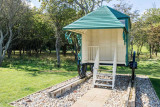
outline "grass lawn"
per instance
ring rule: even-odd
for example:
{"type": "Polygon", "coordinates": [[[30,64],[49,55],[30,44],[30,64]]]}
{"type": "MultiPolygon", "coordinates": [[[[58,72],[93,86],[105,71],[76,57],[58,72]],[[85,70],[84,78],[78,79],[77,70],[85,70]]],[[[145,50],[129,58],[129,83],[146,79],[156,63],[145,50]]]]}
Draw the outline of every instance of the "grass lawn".
{"type": "MultiPolygon", "coordinates": [[[[61,57],[61,67],[60,69],[55,66],[56,62],[56,60],[55,53],[51,54],[51,55],[42,53],[39,57],[31,56],[32,57],[25,56],[19,57],[18,55],[14,55],[11,59],[6,58],[1,68],[0,69],[0,107],[9,107],[8,103],[40,90],[56,84],[78,75],[77,72],[76,62],[74,60],[74,56],[69,53],[68,53],[66,57],[65,58],[62,54],[61,57]]],[[[138,69],[136,69],[136,74],[143,75],[148,75],[160,99],[160,62],[160,58],[156,58],[149,60],[145,57],[147,55],[142,55],[140,59],[142,60],[138,60],[138,69]]],[[[117,72],[117,73],[126,74],[130,74],[132,70],[126,67],[118,67],[117,72]]]]}
{"type": "Polygon", "coordinates": [[[33,56],[34,57],[23,57],[19,58],[18,56],[14,56],[14,58],[9,59],[5,59],[5,62],[3,63],[3,67],[0,68],[0,107],[7,107],[9,106],[8,103],[35,92],[39,90],[44,89],[48,87],[56,84],[71,78],[77,76],[77,73],[76,64],[74,60],[74,58],[69,55],[67,55],[67,57],[60,56],[62,57],[62,65],[61,69],[56,68],[55,65],[56,61],[55,58],[55,54],[48,55],[44,54],[37,58],[33,56]]]}

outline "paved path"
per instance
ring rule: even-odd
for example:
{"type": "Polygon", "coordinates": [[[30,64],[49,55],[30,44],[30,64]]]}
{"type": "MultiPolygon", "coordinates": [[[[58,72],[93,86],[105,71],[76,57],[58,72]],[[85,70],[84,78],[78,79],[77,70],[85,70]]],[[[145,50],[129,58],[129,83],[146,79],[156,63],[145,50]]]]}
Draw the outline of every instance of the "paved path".
{"type": "Polygon", "coordinates": [[[88,91],[85,95],[81,96],[83,97],[81,98],[76,102],[74,103],[72,107],[104,107],[102,106],[106,103],[105,102],[108,98],[112,90],[106,89],[96,88],[92,88],[92,89],[88,91]]]}

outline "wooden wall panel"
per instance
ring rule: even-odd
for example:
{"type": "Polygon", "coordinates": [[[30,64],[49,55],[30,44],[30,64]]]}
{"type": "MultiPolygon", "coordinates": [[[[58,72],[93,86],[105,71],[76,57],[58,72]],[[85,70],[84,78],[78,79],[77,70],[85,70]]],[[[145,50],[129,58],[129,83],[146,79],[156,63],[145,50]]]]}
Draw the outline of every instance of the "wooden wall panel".
{"type": "Polygon", "coordinates": [[[88,31],[84,34],[82,34],[82,63],[85,63],[87,61],[88,57],[88,46],[99,46],[100,48],[100,61],[112,61],[113,59],[115,49],[117,46],[117,53],[118,57],[117,55],[118,62],[126,63],[125,62],[126,48],[124,44],[123,35],[122,36],[123,32],[123,29],[94,29],[92,30],[86,30],[88,31]]]}

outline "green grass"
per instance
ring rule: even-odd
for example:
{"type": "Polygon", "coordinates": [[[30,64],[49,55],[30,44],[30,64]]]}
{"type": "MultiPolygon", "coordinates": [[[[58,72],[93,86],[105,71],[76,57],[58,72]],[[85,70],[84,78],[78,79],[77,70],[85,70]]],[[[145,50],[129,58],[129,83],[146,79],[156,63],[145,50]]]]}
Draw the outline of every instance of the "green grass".
{"type": "Polygon", "coordinates": [[[58,69],[55,65],[56,62],[54,54],[49,55],[44,54],[37,58],[33,56],[31,57],[23,57],[19,58],[18,56],[14,56],[14,58],[9,59],[5,59],[4,64],[3,62],[3,67],[0,68],[0,107],[6,107],[10,106],[7,104],[18,99],[35,92],[39,90],[44,89],[48,87],[56,84],[76,76],[77,74],[76,64],[73,57],[70,54],[65,57],[61,56],[62,58],[62,65],[60,69],[58,69]]]}
{"type": "MultiPolygon", "coordinates": [[[[141,51],[144,53],[148,53],[149,52],[146,46],[143,46],[141,51]]],[[[135,44],[133,47],[134,52],[135,51],[137,51],[137,46],[135,44]]]]}
{"type": "MultiPolygon", "coordinates": [[[[20,58],[18,54],[14,55],[11,59],[6,58],[1,68],[0,69],[0,107],[9,107],[8,103],[40,90],[44,89],[48,87],[56,84],[78,75],[77,70],[76,64],[77,64],[74,60],[74,56],[69,53],[68,52],[66,57],[65,58],[62,54],[61,57],[61,68],[57,68],[56,65],[56,57],[55,53],[51,54],[47,54],[43,53],[38,57],[32,56],[30,57],[26,55],[21,57],[20,58]]],[[[150,59],[149,60],[147,54],[142,54],[138,60],[137,58],[138,64],[138,69],[136,69],[136,74],[139,75],[148,75],[160,99],[160,60],[158,60],[160,56],[160,54],[158,58],[150,59]]],[[[126,67],[118,67],[117,72],[117,73],[124,74],[131,74],[131,69],[130,69],[126,67]]]]}

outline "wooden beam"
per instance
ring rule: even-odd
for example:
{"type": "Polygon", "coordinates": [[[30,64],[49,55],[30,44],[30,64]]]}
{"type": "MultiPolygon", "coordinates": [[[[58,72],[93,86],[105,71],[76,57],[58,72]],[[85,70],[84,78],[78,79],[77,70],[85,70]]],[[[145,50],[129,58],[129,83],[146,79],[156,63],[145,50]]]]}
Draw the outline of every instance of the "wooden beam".
{"type": "Polygon", "coordinates": [[[81,83],[82,83],[92,76],[92,74],[89,74],[89,75],[82,79],[78,79],[70,83],[65,85],[62,87],[56,89],[49,92],[48,95],[49,97],[54,98],[58,97],[65,93],[67,91],[72,89],[70,88],[73,88],[80,84],[81,83]]]}

